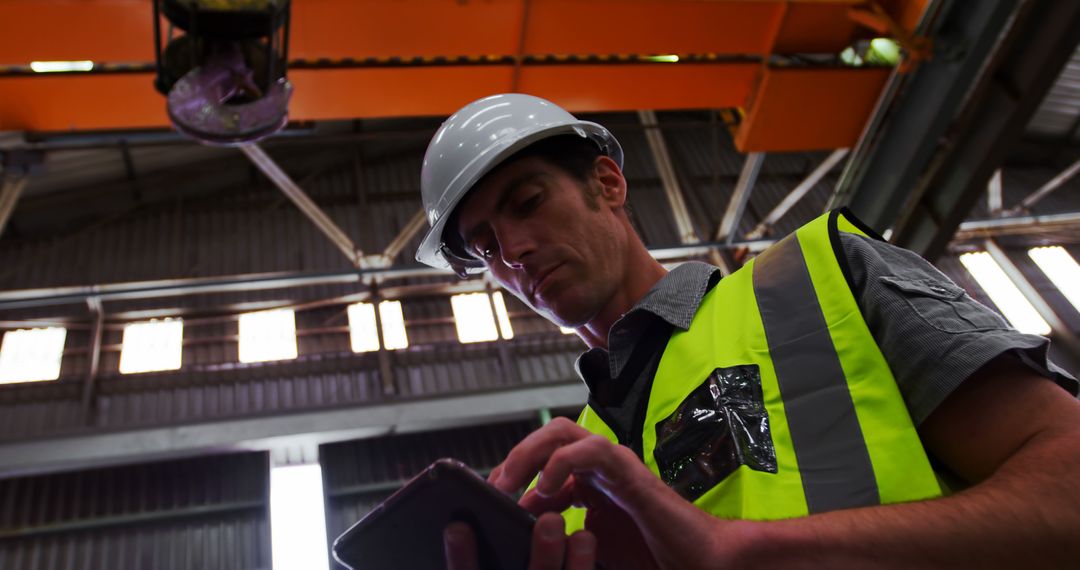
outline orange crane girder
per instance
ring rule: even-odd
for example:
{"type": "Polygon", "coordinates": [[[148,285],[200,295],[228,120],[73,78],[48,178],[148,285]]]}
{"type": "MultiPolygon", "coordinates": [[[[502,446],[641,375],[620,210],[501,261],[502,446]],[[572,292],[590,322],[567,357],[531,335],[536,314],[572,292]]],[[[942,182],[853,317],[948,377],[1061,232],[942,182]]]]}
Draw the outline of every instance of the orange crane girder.
{"type": "MultiPolygon", "coordinates": [[[[452,57],[642,54],[706,54],[765,57],[775,53],[836,53],[861,33],[847,11],[862,0],[433,0],[293,0],[289,52],[290,60],[371,60],[452,57]]],[[[309,120],[447,114],[472,99],[495,92],[525,91],[549,98],[573,111],[745,107],[749,110],[739,138],[756,149],[780,143],[768,119],[783,97],[773,91],[789,84],[773,78],[767,66],[750,62],[721,63],[427,66],[289,70],[296,89],[290,112],[292,120],[309,120]]],[[[150,0],[3,0],[0,11],[0,130],[52,131],[162,127],[168,125],[164,98],[153,90],[151,73],[94,73],[45,76],[3,75],[6,66],[24,66],[33,61],[91,61],[107,64],[146,64],[154,62],[150,0]]],[[[881,4],[906,29],[913,29],[928,0],[882,0],[881,4]]],[[[854,142],[858,129],[837,129],[827,137],[799,136],[783,144],[823,146],[825,140],[854,142]]],[[[860,103],[847,108],[870,108],[878,93],[857,80],[860,103]]],[[[855,95],[835,94],[849,102],[855,95]]],[[[854,118],[860,127],[867,116],[854,118]]]]}

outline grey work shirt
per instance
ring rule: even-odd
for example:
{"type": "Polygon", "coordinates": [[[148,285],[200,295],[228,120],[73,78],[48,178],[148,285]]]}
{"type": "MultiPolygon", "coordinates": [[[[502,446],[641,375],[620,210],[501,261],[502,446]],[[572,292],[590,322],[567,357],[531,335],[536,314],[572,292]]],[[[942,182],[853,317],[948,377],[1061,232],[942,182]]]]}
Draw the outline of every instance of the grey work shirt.
{"type": "MultiPolygon", "coordinates": [[[[999,355],[1012,350],[1032,371],[1051,379],[1075,395],[1079,387],[1076,379],[1047,360],[1048,339],[1015,331],[999,315],[963,293],[959,287],[920,256],[887,243],[854,234],[841,233],[841,242],[853,283],[854,295],[870,330],[890,367],[915,425],[919,425],[953,391],[975,371],[999,355]],[[924,304],[918,300],[928,292],[949,302],[924,304]]],[[[720,269],[704,263],[690,261],[671,270],[628,312],[615,323],[609,333],[609,350],[594,347],[578,357],[575,368],[590,390],[589,404],[624,443],[641,455],[641,435],[648,391],[673,327],[687,330],[705,294],[720,280],[720,269]]]]}

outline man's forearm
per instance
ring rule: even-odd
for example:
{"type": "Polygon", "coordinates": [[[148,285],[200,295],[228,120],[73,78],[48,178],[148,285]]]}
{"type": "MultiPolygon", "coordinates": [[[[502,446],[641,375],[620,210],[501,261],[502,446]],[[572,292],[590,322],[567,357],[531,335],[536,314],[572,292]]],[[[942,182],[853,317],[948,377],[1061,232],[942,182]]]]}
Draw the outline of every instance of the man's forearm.
{"type": "Polygon", "coordinates": [[[1076,429],[1068,433],[1044,434],[1028,442],[993,475],[972,489],[936,500],[832,512],[800,519],[759,523],[736,523],[736,535],[745,539],[738,559],[747,561],[750,567],[832,568],[837,567],[879,568],[992,567],[1013,568],[1035,564],[1039,567],[1076,567],[1080,562],[1080,545],[1075,536],[1080,527],[1080,496],[1072,480],[1080,469],[1076,429]]]}

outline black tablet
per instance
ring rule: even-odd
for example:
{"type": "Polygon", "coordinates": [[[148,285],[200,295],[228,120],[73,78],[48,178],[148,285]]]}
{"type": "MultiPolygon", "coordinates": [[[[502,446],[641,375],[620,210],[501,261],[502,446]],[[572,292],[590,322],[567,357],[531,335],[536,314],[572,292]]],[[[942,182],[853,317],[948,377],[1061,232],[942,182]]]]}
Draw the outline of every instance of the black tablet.
{"type": "Polygon", "coordinates": [[[440,459],[428,467],[336,539],[333,546],[334,557],[343,564],[355,570],[414,569],[445,568],[443,532],[448,524],[455,521],[467,521],[476,533],[479,560],[481,569],[523,569],[527,567],[535,518],[512,499],[496,489],[462,463],[452,459],[440,459]]]}

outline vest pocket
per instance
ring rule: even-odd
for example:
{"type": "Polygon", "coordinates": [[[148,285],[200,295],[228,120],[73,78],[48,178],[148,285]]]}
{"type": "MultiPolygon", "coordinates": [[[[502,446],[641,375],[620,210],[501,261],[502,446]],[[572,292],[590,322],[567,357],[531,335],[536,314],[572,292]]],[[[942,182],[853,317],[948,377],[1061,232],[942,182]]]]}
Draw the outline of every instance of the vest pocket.
{"type": "Polygon", "coordinates": [[[1008,329],[1009,325],[998,315],[968,296],[960,287],[948,281],[924,277],[904,277],[893,275],[880,276],[880,281],[898,293],[908,305],[920,318],[933,327],[944,332],[957,333],[985,330],[995,330],[1008,329]]]}
{"type": "Polygon", "coordinates": [[[687,396],[674,412],[656,425],[656,444],[653,452],[662,480],[689,501],[693,501],[743,465],[755,470],[772,473],[777,471],[775,453],[763,400],[759,370],[756,364],[715,369],[702,384],[687,396]]]}

